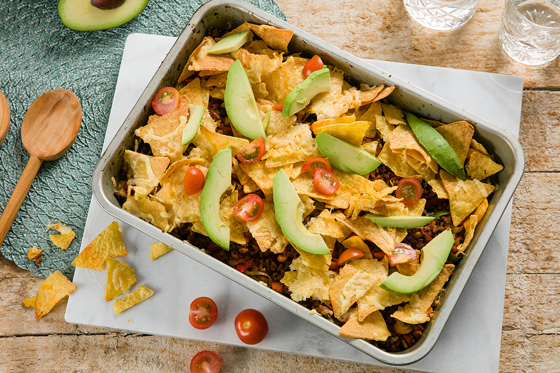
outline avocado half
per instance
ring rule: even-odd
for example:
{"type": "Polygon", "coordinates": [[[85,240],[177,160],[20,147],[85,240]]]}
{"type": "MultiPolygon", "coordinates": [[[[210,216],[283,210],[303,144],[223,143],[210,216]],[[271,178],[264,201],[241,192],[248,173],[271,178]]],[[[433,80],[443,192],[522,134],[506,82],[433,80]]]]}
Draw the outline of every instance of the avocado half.
{"type": "Polygon", "coordinates": [[[116,27],[128,22],[138,16],[146,6],[149,0],[127,0],[120,6],[114,9],[104,10],[98,8],[91,5],[91,0],[59,0],[58,5],[58,13],[61,20],[64,25],[71,29],[79,31],[86,31],[101,30],[116,27]]]}

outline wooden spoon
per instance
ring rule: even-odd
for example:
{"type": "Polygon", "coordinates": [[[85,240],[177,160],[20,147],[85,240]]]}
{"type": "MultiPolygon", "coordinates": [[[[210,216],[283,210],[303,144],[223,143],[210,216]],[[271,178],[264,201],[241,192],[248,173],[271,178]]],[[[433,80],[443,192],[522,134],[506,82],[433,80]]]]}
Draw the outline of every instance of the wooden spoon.
{"type": "Polygon", "coordinates": [[[72,92],[62,89],[55,89],[40,96],[30,107],[24,118],[21,128],[22,140],[24,146],[30,154],[30,158],[19,180],[13,193],[0,218],[0,246],[1,246],[18,212],[43,161],[51,161],[62,157],[71,146],[78,134],[82,118],[82,110],[80,102],[72,92]]]}
{"type": "Polygon", "coordinates": [[[8,103],[5,97],[1,91],[0,93],[0,146],[2,145],[7,135],[9,129],[10,119],[10,111],[8,103]]]}

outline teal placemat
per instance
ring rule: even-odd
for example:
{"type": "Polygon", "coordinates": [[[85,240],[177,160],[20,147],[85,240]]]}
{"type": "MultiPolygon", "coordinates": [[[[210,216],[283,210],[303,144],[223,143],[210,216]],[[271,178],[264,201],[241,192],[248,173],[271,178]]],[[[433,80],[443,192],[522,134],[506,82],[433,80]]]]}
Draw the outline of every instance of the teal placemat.
{"type": "MultiPolygon", "coordinates": [[[[126,38],[130,33],[142,33],[178,36],[196,9],[208,1],[200,0],[151,0],[141,15],[126,24],[114,29],[89,32],[79,32],[68,29],[59,20],[56,0],[1,0],[2,29],[0,33],[0,88],[9,102],[11,113],[10,130],[0,152],[0,210],[3,211],[30,156],[21,143],[20,126],[28,108],[37,97],[51,89],[64,88],[74,92],[82,104],[83,118],[81,130],[73,146],[63,158],[52,162],[44,162],[14,223],[0,250],[4,257],[39,276],[45,277],[58,269],[70,278],[75,270],[71,263],[78,253],[91,198],[91,174],[100,156],[121,58],[126,38]],[[76,232],[76,239],[65,252],[51,243],[46,228],[48,223],[64,222],[76,232]],[[27,250],[34,246],[43,249],[41,265],[27,258],[27,250]]],[[[286,19],[275,0],[246,0],[252,4],[282,19],[286,19]]]]}

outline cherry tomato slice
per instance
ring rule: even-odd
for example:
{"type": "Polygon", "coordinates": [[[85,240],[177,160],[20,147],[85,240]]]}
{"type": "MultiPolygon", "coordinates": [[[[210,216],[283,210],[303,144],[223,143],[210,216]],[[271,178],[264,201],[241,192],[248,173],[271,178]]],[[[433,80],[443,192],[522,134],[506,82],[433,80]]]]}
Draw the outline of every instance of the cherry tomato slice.
{"type": "Polygon", "coordinates": [[[394,245],[394,250],[392,254],[388,257],[388,261],[391,267],[395,267],[396,265],[411,262],[417,260],[417,256],[416,252],[410,245],[403,243],[398,243],[394,245]]]}
{"type": "Polygon", "coordinates": [[[205,181],[205,175],[198,167],[192,166],[186,170],[184,178],[184,190],[187,195],[191,196],[201,191],[204,185],[205,181]]]}
{"type": "Polygon", "coordinates": [[[324,64],[321,59],[318,55],[314,55],[304,66],[303,71],[304,76],[307,77],[312,73],[315,71],[322,69],[324,66],[324,64]]]}
{"type": "Polygon", "coordinates": [[[234,323],[236,332],[241,341],[247,344],[258,344],[265,338],[268,332],[268,324],[263,314],[257,310],[251,309],[247,309],[240,312],[235,319],[235,323],[234,323]]]}
{"type": "Polygon", "coordinates": [[[338,190],[340,186],[339,182],[336,176],[331,172],[322,168],[318,168],[315,172],[313,180],[314,186],[319,193],[323,195],[330,196],[338,190]]]}
{"type": "Polygon", "coordinates": [[[221,360],[217,354],[211,351],[201,351],[195,355],[191,361],[190,366],[190,373],[216,373],[220,372],[222,363],[221,360]]]}
{"type": "Polygon", "coordinates": [[[246,222],[251,222],[257,220],[261,215],[263,211],[264,207],[264,203],[261,197],[255,194],[249,194],[242,198],[233,208],[233,212],[237,217],[246,222]]]}
{"type": "Polygon", "coordinates": [[[413,205],[419,201],[422,195],[423,190],[420,182],[416,178],[408,177],[400,180],[397,186],[399,186],[395,192],[396,197],[402,199],[402,203],[407,206],[413,205]]]}
{"type": "Polygon", "coordinates": [[[272,106],[272,109],[277,111],[281,111],[283,110],[284,102],[280,102],[280,103],[275,104],[277,105],[272,106]]]}
{"type": "Polygon", "coordinates": [[[258,137],[260,138],[254,140],[241,150],[236,156],[240,162],[249,165],[256,164],[263,156],[266,150],[266,145],[263,137],[258,137]]]}
{"type": "Polygon", "coordinates": [[[331,171],[331,166],[327,159],[319,157],[313,157],[306,161],[303,165],[301,169],[301,173],[307,172],[311,172],[313,175],[317,169],[325,169],[329,171],[331,171]]]}
{"type": "Polygon", "coordinates": [[[346,262],[352,259],[359,259],[363,257],[364,256],[364,252],[356,248],[348,248],[341,254],[338,260],[338,266],[342,266],[346,262]]]}
{"type": "Polygon", "coordinates": [[[178,108],[180,99],[179,92],[175,88],[171,87],[166,87],[159,90],[152,101],[152,106],[154,110],[157,114],[162,115],[166,114],[178,108]]]}
{"type": "Polygon", "coordinates": [[[216,320],[218,315],[218,311],[217,307],[215,303],[211,298],[205,297],[201,297],[196,299],[191,303],[190,308],[189,317],[189,321],[194,328],[199,329],[206,329],[213,325],[216,320]]]}

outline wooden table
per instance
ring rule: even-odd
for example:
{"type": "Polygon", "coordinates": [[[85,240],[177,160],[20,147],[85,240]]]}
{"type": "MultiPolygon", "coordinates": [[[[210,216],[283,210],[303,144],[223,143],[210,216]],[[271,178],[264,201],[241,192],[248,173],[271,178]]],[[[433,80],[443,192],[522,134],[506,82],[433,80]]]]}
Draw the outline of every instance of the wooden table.
{"type": "MultiPolygon", "coordinates": [[[[520,136],[526,158],[526,172],[514,197],[500,363],[500,372],[520,371],[551,372],[560,370],[560,321],[558,315],[560,296],[560,251],[556,248],[560,234],[560,153],[556,147],[560,145],[560,64],[559,59],[542,67],[527,67],[513,62],[502,50],[497,37],[503,4],[501,0],[481,0],[477,13],[467,25],[454,32],[434,32],[415,24],[408,16],[400,0],[278,0],[290,23],[359,57],[522,76],[525,81],[520,136]]],[[[32,311],[23,307],[22,300],[32,286],[35,290],[44,279],[38,278],[0,257],[0,372],[104,371],[165,372],[186,372],[191,358],[198,350],[211,349],[222,357],[224,372],[386,372],[397,371],[343,362],[132,333],[66,324],[64,320],[66,300],[62,301],[49,315],[37,322],[32,311]]]]}

